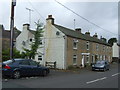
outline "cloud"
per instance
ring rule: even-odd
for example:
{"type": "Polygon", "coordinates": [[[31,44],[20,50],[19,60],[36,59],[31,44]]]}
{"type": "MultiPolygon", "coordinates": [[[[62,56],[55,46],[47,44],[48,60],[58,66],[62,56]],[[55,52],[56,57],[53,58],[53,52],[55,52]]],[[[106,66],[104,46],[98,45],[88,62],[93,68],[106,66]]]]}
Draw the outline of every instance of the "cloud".
{"type": "MultiPolygon", "coordinates": [[[[26,2],[22,1],[17,1],[17,3],[15,9],[15,25],[18,29],[22,30],[22,26],[24,23],[28,23],[29,19],[29,13],[27,9],[26,11],[26,7],[34,10],[35,11],[31,12],[31,28],[35,30],[35,26],[34,22],[35,22],[39,19],[45,24],[47,16],[47,15],[52,14],[55,19],[55,23],[72,29],[74,28],[74,19],[76,20],[75,23],[76,28],[78,27],[82,28],[82,32],[84,33],[89,30],[91,32],[91,36],[92,35],[97,32],[99,35],[103,35],[103,37],[110,38],[113,36],[118,37],[114,34],[110,33],[106,31],[104,31],[97,27],[93,25],[82,19],[73,13],[57,3],[53,0],[50,0],[53,2],[43,2],[39,1],[36,2],[32,0],[27,0],[26,2]]],[[[116,2],[77,2],[79,1],[75,2],[71,1],[73,2],[63,2],[64,6],[65,5],[80,15],[92,22],[96,24],[105,29],[109,30],[109,31],[117,34],[118,30],[117,25],[118,27],[117,19],[118,21],[118,3],[116,2]]],[[[2,13],[0,13],[0,24],[3,24],[6,29],[9,29],[10,23],[10,13],[11,3],[10,1],[6,2],[8,1],[4,2],[3,1],[1,5],[0,3],[0,11],[2,11],[2,13]]]]}

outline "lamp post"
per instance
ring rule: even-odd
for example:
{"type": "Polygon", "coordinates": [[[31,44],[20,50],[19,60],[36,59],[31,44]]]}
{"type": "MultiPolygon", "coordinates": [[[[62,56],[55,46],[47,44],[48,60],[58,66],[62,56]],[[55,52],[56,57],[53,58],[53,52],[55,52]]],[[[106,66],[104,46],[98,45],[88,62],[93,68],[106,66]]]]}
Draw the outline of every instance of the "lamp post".
{"type": "Polygon", "coordinates": [[[13,37],[14,25],[14,8],[16,5],[16,0],[12,0],[11,7],[11,15],[10,28],[10,35],[11,33],[10,37],[11,35],[10,40],[10,58],[12,61],[13,57],[13,37]]]}

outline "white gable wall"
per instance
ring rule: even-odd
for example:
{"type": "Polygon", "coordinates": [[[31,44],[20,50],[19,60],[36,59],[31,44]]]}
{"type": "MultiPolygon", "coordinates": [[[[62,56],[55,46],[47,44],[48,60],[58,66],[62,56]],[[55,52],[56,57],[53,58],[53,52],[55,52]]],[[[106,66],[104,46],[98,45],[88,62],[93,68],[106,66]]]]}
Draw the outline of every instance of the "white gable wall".
{"type": "MultiPolygon", "coordinates": [[[[16,46],[17,50],[20,50],[18,51],[23,52],[23,47],[25,48],[29,48],[29,41],[28,41],[30,37],[28,37],[30,32],[28,32],[30,31],[26,29],[28,28],[23,27],[23,30],[19,36],[17,37],[16,42],[16,46]],[[26,45],[25,46],[23,45],[23,41],[24,41],[26,45]]],[[[31,38],[32,38],[32,37],[31,36],[31,38]]]]}
{"type": "Polygon", "coordinates": [[[114,43],[112,47],[113,51],[113,57],[119,57],[119,45],[118,47],[117,43],[114,43]]]}
{"type": "Polygon", "coordinates": [[[50,23],[48,22],[46,26],[45,33],[45,38],[44,36],[45,40],[45,61],[51,62],[55,62],[56,60],[56,65],[57,63],[56,68],[63,69],[65,69],[66,68],[65,63],[65,55],[64,57],[65,53],[65,49],[64,51],[65,45],[65,41],[64,36],[65,36],[61,31],[56,28],[50,23]],[[61,35],[56,35],[57,30],[60,34],[61,35]]]}

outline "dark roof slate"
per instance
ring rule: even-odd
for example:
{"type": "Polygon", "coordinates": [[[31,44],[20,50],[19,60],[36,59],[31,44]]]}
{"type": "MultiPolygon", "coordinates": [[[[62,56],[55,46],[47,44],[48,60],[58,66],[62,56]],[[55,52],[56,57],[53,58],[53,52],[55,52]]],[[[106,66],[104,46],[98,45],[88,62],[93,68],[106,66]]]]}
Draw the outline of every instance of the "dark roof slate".
{"type": "Polygon", "coordinates": [[[89,36],[81,33],[79,32],[77,32],[71,29],[58,25],[54,24],[54,26],[66,35],[71,37],[78,38],[84,40],[98,43],[103,44],[109,46],[111,45],[101,40],[94,37],[89,36]]]}

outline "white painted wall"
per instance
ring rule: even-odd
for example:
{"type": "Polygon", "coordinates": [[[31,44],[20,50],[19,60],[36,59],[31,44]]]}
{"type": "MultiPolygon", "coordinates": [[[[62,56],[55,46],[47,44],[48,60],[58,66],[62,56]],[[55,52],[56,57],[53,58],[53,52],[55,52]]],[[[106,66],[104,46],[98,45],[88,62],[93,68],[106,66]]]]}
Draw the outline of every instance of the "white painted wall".
{"type": "Polygon", "coordinates": [[[113,54],[112,52],[113,57],[119,57],[119,45],[118,47],[117,43],[114,43],[112,47],[113,51],[113,54]]]}
{"type": "Polygon", "coordinates": [[[30,48],[29,43],[29,38],[31,37],[28,37],[29,33],[29,29],[28,31],[27,26],[23,26],[23,29],[21,33],[16,39],[16,49],[20,51],[21,52],[23,52],[23,47],[26,48],[30,49],[28,48],[30,48]],[[23,40],[26,44],[25,46],[22,44],[23,40]]]}
{"type": "MultiPolygon", "coordinates": [[[[30,44],[32,44],[32,42],[30,42],[30,38],[32,38],[34,41],[34,36],[28,29],[26,24],[24,27],[23,25],[23,30],[19,36],[17,37],[16,42],[16,49],[20,51],[21,53],[24,52],[23,47],[29,49],[30,49],[30,44]],[[25,46],[21,43],[24,41],[25,41],[26,45],[25,46]]],[[[42,61],[38,60],[38,56],[42,54],[43,54],[44,50],[44,42],[42,46],[39,46],[41,47],[37,50],[38,54],[36,54],[35,59],[35,61],[37,61],[41,63],[42,65],[43,63],[43,59],[42,61]]]]}
{"type": "Polygon", "coordinates": [[[65,40],[63,36],[65,36],[63,33],[52,25],[50,20],[48,20],[45,29],[46,27],[45,32],[45,38],[44,36],[45,40],[45,61],[54,61],[52,62],[56,61],[57,65],[56,68],[63,69],[67,68],[65,66],[65,55],[64,57],[65,53],[64,51],[65,45],[65,40]],[[56,34],[57,31],[61,32],[60,33],[60,34],[58,37],[56,34]]]}

